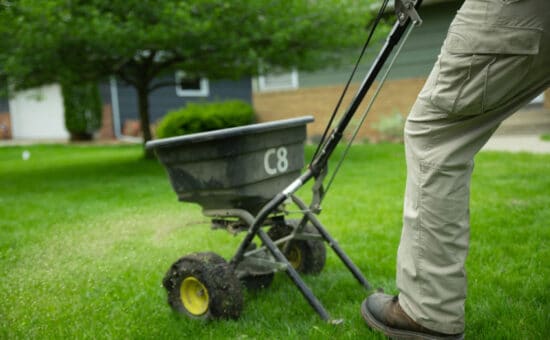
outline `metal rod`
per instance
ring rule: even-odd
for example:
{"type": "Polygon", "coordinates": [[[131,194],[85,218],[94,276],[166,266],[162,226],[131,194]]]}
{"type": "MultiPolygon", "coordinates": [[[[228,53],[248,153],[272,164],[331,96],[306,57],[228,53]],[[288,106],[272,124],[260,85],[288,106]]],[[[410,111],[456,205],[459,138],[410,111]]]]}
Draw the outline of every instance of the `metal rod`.
{"type": "Polygon", "coordinates": [[[244,254],[255,236],[260,230],[261,225],[263,224],[265,220],[272,212],[275,209],[282,203],[283,203],[286,197],[283,193],[279,193],[269,202],[262,208],[256,217],[250,225],[247,233],[240,245],[236,253],[230,261],[230,265],[234,267],[243,259],[244,254]]]}
{"type": "MultiPolygon", "coordinates": [[[[370,290],[371,286],[360,270],[352,261],[343,250],[339,245],[335,239],[327,232],[320,222],[312,212],[307,211],[305,214],[329,245],[344,264],[351,272],[360,284],[368,290],[370,290]]],[[[299,198],[293,195],[291,197],[293,201],[297,206],[301,208],[306,207],[305,203],[300,200],[299,198]]]]}
{"type": "MultiPolygon", "coordinates": [[[[307,285],[303,281],[299,275],[273,241],[260,227],[263,222],[259,222],[259,217],[254,218],[249,212],[241,209],[228,209],[226,210],[209,210],[205,212],[211,215],[234,216],[239,217],[251,226],[246,237],[258,235],[266,248],[270,251],[277,261],[286,265],[285,271],[290,278],[299,289],[308,302],[315,310],[323,320],[327,321],[331,320],[329,314],[307,285]]],[[[251,240],[247,244],[245,239],[242,243],[237,253],[230,262],[234,269],[241,260],[244,256],[247,247],[251,240]]],[[[279,202],[281,198],[277,196],[269,203],[266,206],[257,216],[261,216],[265,215],[264,219],[269,214],[268,207],[272,205],[278,206],[283,201],[279,202]]],[[[283,200],[287,198],[283,196],[283,200]]]]}
{"type": "Polygon", "coordinates": [[[299,289],[308,302],[315,310],[323,320],[327,321],[330,320],[330,316],[326,310],[310,289],[303,281],[299,275],[271,239],[264,231],[260,229],[257,233],[260,238],[265,245],[268,249],[278,261],[287,264],[286,273],[299,289]]]}
{"type": "Polygon", "coordinates": [[[327,194],[345,158],[349,152],[350,148],[366,118],[371,109],[383,86],[394,64],[410,34],[415,26],[410,24],[410,28],[408,28],[404,36],[400,41],[399,46],[396,52],[393,56],[388,67],[379,81],[377,86],[366,108],[360,118],[359,122],[356,126],[352,135],[336,167],[332,173],[330,178],[325,188],[324,193],[324,197],[327,194]]]}
{"type": "Polygon", "coordinates": [[[343,132],[346,128],[378,75],[383,67],[384,64],[390,55],[393,49],[410,24],[410,20],[404,25],[400,25],[399,20],[395,23],[381,50],[372,65],[364,79],[359,89],[337,126],[333,130],[330,137],[323,146],[322,150],[312,162],[310,166],[316,177],[326,165],[326,163],[343,136],[343,132]]]}

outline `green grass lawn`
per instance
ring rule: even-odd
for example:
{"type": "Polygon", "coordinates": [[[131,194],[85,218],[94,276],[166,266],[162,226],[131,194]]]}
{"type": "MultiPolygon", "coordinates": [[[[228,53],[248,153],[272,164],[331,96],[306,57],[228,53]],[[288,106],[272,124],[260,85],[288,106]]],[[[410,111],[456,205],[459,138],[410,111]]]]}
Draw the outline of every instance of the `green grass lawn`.
{"type": "MultiPolygon", "coordinates": [[[[191,252],[213,250],[227,258],[233,255],[241,238],[222,231],[211,231],[198,206],[178,202],[162,167],[155,161],[142,160],[140,146],[32,146],[0,148],[0,332],[0,338],[68,339],[73,338],[144,338],[333,339],[383,339],[365,326],[359,312],[360,304],[366,293],[330,251],[323,274],[305,279],[334,318],[344,318],[344,324],[335,326],[322,322],[284,274],[278,274],[272,286],[265,290],[245,294],[245,307],[239,320],[208,322],[187,319],[171,313],[161,281],[169,265],[179,257],[191,252]],[[22,150],[30,151],[30,160],[22,160],[22,150]]],[[[473,339],[545,339],[550,335],[550,155],[487,153],[477,156],[472,189],[471,220],[471,248],[467,266],[469,280],[466,337],[473,339]]],[[[400,235],[405,169],[402,145],[355,146],[326,198],[320,219],[374,285],[395,293],[395,258],[400,235]]],[[[307,189],[299,195],[308,198],[307,189]]]]}

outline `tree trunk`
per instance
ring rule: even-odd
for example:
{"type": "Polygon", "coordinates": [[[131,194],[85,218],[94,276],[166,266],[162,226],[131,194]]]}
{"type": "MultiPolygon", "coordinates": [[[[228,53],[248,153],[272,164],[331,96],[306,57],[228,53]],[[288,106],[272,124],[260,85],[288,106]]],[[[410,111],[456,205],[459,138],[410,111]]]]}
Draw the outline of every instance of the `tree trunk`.
{"type": "Polygon", "coordinates": [[[150,129],[149,106],[149,93],[147,85],[144,86],[140,86],[136,88],[138,96],[138,106],[140,118],[142,134],[143,135],[144,157],[149,159],[154,158],[154,152],[145,149],[145,143],[153,138],[150,129]]]}

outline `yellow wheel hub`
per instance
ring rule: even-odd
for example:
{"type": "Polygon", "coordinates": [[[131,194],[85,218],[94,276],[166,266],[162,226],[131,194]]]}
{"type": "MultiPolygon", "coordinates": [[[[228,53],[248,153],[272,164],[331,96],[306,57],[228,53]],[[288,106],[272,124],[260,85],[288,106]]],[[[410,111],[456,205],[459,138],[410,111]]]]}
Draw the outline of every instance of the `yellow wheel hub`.
{"type": "Polygon", "coordinates": [[[298,269],[300,266],[302,262],[302,254],[300,249],[299,246],[295,245],[291,245],[290,249],[288,251],[287,255],[287,259],[294,269],[298,269]]]}
{"type": "Polygon", "coordinates": [[[181,301],[186,310],[192,314],[197,316],[202,315],[207,312],[209,303],[209,297],[208,292],[206,288],[197,278],[193,277],[186,277],[183,281],[180,287],[180,293],[181,301]]]}

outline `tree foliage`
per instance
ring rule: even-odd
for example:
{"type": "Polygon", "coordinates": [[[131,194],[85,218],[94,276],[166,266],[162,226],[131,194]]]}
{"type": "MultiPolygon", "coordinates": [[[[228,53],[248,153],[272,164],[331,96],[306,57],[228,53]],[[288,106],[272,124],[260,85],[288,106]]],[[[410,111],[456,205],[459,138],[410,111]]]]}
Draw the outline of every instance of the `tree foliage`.
{"type": "Polygon", "coordinates": [[[0,53],[0,64],[14,88],[24,88],[68,78],[86,81],[114,75],[137,89],[144,140],[152,138],[149,130],[148,95],[163,84],[155,81],[161,75],[173,70],[180,69],[193,76],[203,76],[211,78],[234,78],[268,71],[272,67],[284,68],[295,67],[304,70],[311,70],[332,64],[340,60],[338,51],[356,44],[369,18],[368,1],[338,0],[165,0],[161,1],[145,0],[1,0],[0,5],[0,33],[7,32],[9,39],[1,44],[7,48],[0,53]]]}

